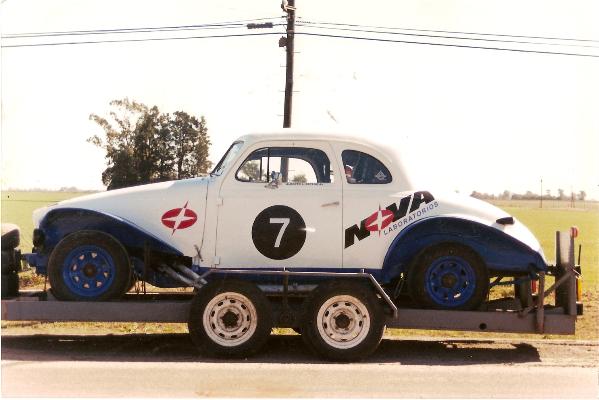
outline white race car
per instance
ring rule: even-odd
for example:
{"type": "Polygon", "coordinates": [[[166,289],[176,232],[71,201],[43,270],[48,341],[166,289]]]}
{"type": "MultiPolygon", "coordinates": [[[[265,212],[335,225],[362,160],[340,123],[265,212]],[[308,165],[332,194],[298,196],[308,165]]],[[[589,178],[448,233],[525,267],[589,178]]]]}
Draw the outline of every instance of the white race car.
{"type": "MultiPolygon", "coordinates": [[[[295,131],[248,135],[236,139],[208,177],[152,184],[90,195],[61,202],[34,212],[34,252],[26,257],[40,274],[47,274],[55,297],[64,300],[102,300],[118,298],[130,289],[135,280],[143,280],[157,287],[193,286],[205,271],[234,269],[330,272],[367,272],[390,293],[402,285],[419,307],[446,309],[475,309],[488,295],[490,278],[497,276],[528,276],[546,270],[547,266],[540,244],[526,227],[505,212],[487,203],[468,197],[442,193],[428,187],[413,184],[397,153],[360,138],[327,134],[306,134],[295,131]]],[[[265,284],[275,279],[258,273],[245,278],[265,284]]]]}

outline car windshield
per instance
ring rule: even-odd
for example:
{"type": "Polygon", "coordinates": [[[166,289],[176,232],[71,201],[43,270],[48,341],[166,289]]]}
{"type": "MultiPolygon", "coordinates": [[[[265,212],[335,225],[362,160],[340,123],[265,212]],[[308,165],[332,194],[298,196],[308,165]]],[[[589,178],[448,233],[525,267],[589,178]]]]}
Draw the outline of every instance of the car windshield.
{"type": "Polygon", "coordinates": [[[243,144],[242,140],[233,143],[221,159],[214,169],[210,174],[212,176],[220,176],[222,173],[228,166],[236,157],[243,144]]]}

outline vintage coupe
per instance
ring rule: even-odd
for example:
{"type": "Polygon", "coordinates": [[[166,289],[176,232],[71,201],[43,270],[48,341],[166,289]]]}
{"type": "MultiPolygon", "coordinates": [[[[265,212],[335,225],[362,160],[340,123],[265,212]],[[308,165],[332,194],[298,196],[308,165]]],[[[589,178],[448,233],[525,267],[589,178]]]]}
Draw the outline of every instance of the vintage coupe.
{"type": "Polygon", "coordinates": [[[204,327],[197,335],[209,338],[216,347],[230,352],[246,344],[245,340],[261,330],[270,330],[268,323],[254,324],[258,315],[264,315],[265,295],[280,293],[282,277],[260,271],[291,271],[312,273],[292,276],[284,288],[307,294],[306,308],[314,307],[312,315],[313,335],[322,335],[324,345],[342,352],[367,341],[366,337],[383,326],[372,314],[372,305],[386,295],[394,301],[407,297],[414,307],[453,310],[475,310],[487,297],[492,277],[527,277],[548,268],[539,242],[523,224],[502,210],[474,198],[438,191],[422,182],[412,182],[411,175],[396,151],[358,137],[286,131],[242,136],[233,143],[209,176],[121,189],[68,200],[34,211],[34,252],[25,256],[40,274],[47,274],[55,297],[66,301],[102,301],[120,298],[138,280],[159,287],[195,286],[202,295],[196,302],[197,324],[204,327]],[[332,273],[368,273],[385,292],[365,291],[354,281],[335,278],[332,273]],[[227,270],[248,271],[225,284],[222,278],[227,270]]]}

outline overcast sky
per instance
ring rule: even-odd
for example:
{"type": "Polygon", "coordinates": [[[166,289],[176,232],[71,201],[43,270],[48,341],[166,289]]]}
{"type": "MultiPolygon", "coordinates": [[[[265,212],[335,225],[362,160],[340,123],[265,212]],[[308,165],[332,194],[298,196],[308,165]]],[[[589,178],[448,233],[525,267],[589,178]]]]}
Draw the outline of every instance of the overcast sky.
{"type": "MultiPolygon", "coordinates": [[[[539,192],[541,177],[544,189],[584,190],[592,197],[599,200],[599,58],[307,36],[297,36],[293,127],[348,131],[382,140],[390,146],[399,146],[406,159],[415,164],[425,183],[468,194],[473,190],[498,193],[504,190],[539,192]]],[[[207,30],[111,35],[14,39],[3,37],[1,54],[2,102],[1,188],[56,188],[73,185],[83,189],[103,189],[101,173],[106,166],[103,151],[86,142],[87,137],[103,132],[88,119],[90,113],[108,115],[110,100],[126,97],[157,107],[166,112],[181,110],[207,119],[212,143],[210,158],[216,162],[233,139],[251,131],[282,127],[285,52],[278,45],[279,35],[231,38],[27,47],[6,47],[16,44],[177,37],[238,33],[284,32],[280,25],[269,31],[207,30]]],[[[553,52],[599,55],[599,7],[597,1],[337,1],[295,0],[302,21],[324,22],[443,31],[594,40],[585,42],[499,36],[469,36],[480,39],[508,40],[512,43],[436,38],[432,36],[466,36],[439,32],[395,31],[429,36],[404,36],[298,27],[299,32],[553,52]]],[[[114,0],[3,0],[1,7],[3,36],[19,33],[192,25],[269,17],[282,24],[280,4],[277,0],[182,1],[114,0]]]]}

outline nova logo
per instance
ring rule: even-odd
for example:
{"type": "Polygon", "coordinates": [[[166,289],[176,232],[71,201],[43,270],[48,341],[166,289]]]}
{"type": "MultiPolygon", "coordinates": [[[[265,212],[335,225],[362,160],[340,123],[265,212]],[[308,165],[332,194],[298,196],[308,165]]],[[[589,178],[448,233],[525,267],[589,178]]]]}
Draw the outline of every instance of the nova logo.
{"type": "Polygon", "coordinates": [[[181,208],[177,208],[167,211],[163,214],[161,218],[162,224],[168,228],[172,229],[172,236],[179,229],[185,229],[191,227],[197,220],[197,214],[192,210],[187,208],[188,202],[181,208]]]}
{"type": "Polygon", "coordinates": [[[422,204],[427,204],[434,201],[434,197],[427,191],[420,191],[412,194],[401,199],[399,203],[392,203],[383,210],[379,205],[379,210],[361,221],[359,225],[357,224],[345,229],[345,248],[352,246],[355,242],[355,237],[360,241],[370,236],[371,232],[381,231],[392,223],[404,217],[408,214],[418,210],[422,204]]]}

